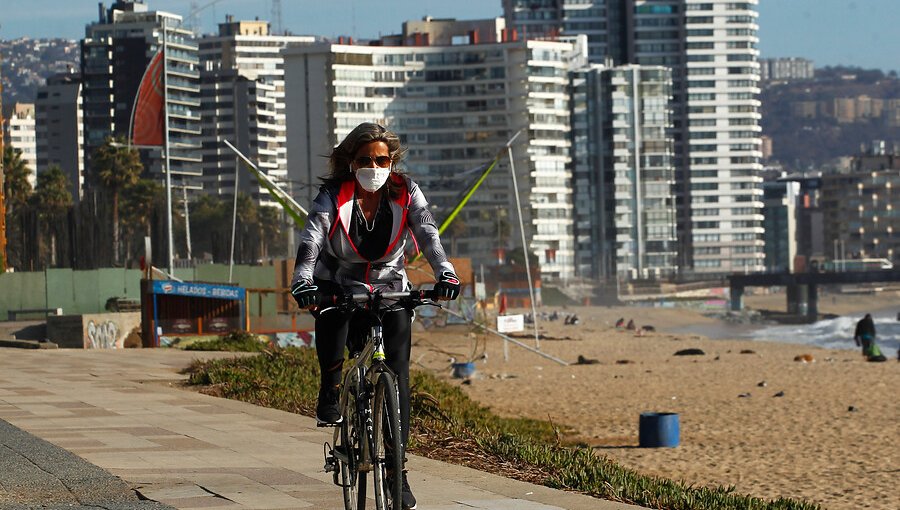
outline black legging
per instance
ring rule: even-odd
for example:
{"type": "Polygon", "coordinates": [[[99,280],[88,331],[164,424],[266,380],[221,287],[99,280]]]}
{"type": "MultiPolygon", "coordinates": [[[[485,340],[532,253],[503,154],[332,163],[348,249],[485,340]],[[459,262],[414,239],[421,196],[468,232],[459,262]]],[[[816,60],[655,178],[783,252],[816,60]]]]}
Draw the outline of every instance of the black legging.
{"type": "MultiPolygon", "coordinates": [[[[397,376],[402,433],[402,445],[406,448],[409,431],[409,368],[411,344],[411,313],[406,309],[383,313],[382,319],[386,364],[397,376]]],[[[315,326],[317,354],[322,376],[322,387],[337,386],[341,383],[341,371],[348,334],[354,328],[359,328],[359,323],[351,320],[351,314],[331,308],[317,315],[315,326]]]]}

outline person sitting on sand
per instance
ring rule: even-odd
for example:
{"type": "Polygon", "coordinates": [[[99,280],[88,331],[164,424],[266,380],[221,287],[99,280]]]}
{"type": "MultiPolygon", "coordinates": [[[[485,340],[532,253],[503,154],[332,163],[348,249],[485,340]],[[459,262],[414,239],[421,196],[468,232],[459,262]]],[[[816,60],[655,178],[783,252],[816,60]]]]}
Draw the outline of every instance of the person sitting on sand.
{"type": "Polygon", "coordinates": [[[636,326],[633,320],[634,319],[630,319],[626,327],[627,330],[635,330],[636,328],[636,326]]]}
{"type": "Polygon", "coordinates": [[[868,361],[882,361],[885,359],[877,345],[875,340],[876,334],[875,326],[871,314],[866,314],[863,319],[857,322],[854,337],[855,344],[862,347],[862,354],[866,357],[868,361]]]}
{"type": "Polygon", "coordinates": [[[625,326],[625,321],[624,317],[622,317],[617,320],[615,324],[615,328],[619,329],[625,326]]]}

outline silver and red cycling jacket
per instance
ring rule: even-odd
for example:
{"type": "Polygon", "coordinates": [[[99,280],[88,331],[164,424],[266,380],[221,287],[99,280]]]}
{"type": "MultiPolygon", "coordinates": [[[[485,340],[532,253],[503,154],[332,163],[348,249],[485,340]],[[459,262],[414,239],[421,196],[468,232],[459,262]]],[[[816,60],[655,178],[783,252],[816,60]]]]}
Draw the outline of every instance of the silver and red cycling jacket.
{"type": "Polygon", "coordinates": [[[404,255],[407,239],[411,238],[417,250],[421,249],[436,275],[448,270],[455,273],[453,266],[448,260],[440,241],[437,227],[422,191],[410,178],[392,172],[390,179],[402,188],[398,198],[390,200],[393,222],[390,241],[385,254],[375,260],[370,261],[361,256],[349,236],[349,226],[352,220],[355,185],[355,180],[344,181],[340,186],[322,186],[309,213],[305,227],[300,237],[291,288],[298,283],[311,284],[314,278],[334,282],[349,292],[380,290],[385,291],[404,291],[410,287],[404,265],[404,255]]]}

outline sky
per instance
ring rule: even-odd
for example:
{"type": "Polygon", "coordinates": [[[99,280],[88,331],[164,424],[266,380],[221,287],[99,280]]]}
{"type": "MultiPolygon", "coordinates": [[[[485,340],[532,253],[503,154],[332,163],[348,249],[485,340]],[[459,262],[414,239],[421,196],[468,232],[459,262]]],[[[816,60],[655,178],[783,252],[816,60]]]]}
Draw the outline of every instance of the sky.
{"type": "MultiPolygon", "coordinates": [[[[900,30],[895,29],[900,17],[900,0],[760,0],[760,51],[763,58],[796,56],[812,59],[817,66],[844,65],[900,71],[900,30]]],[[[358,38],[372,38],[401,31],[402,22],[427,16],[463,19],[489,18],[502,15],[501,0],[281,0],[283,27],[296,35],[351,36],[358,38]]],[[[98,0],[40,0],[40,10],[34,8],[35,2],[23,0],[0,0],[0,39],[60,37],[74,39],[83,38],[85,25],[98,19],[98,0]]],[[[238,19],[271,19],[271,0],[146,0],[151,9],[168,11],[186,16],[194,4],[200,8],[196,16],[205,34],[214,31],[216,23],[222,22],[227,13],[238,19]]]]}

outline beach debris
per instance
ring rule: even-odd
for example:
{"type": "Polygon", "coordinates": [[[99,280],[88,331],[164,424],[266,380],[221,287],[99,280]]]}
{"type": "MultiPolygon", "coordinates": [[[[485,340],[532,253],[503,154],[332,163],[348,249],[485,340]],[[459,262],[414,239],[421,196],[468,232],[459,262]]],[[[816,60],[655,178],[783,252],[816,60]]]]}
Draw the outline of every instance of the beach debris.
{"type": "Polygon", "coordinates": [[[815,362],[815,358],[810,354],[802,354],[794,357],[794,361],[797,362],[807,363],[811,363],[815,362]]]}
{"type": "Polygon", "coordinates": [[[501,373],[494,373],[489,376],[490,379],[498,379],[502,380],[516,378],[517,376],[513,374],[501,373]]]}
{"type": "Polygon", "coordinates": [[[718,354],[714,359],[714,361],[716,361],[720,360],[720,356],[718,354]]]}
{"type": "Polygon", "coordinates": [[[674,355],[676,356],[699,355],[705,355],[704,351],[698,348],[689,348],[687,349],[683,349],[675,352],[674,355]]]}
{"type": "Polygon", "coordinates": [[[471,378],[466,378],[468,379],[463,380],[461,384],[466,385],[471,385],[472,383],[472,382],[471,378]]]}
{"type": "Polygon", "coordinates": [[[750,398],[751,396],[752,395],[748,392],[746,393],[742,393],[738,395],[738,398],[750,398]]]}
{"type": "Polygon", "coordinates": [[[760,381],[757,385],[759,387],[765,387],[767,386],[767,382],[763,380],[764,381],[760,381]]]}
{"type": "Polygon", "coordinates": [[[780,391],[773,395],[773,397],[782,397],[786,394],[785,393],[784,391],[780,391]]]}
{"type": "MultiPolygon", "coordinates": [[[[538,338],[541,340],[578,340],[569,336],[558,336],[560,337],[545,334],[543,333],[539,333],[538,338]]],[[[512,334],[507,335],[513,338],[534,338],[534,334],[525,334],[521,333],[517,334],[512,334]]]]}
{"type": "Polygon", "coordinates": [[[582,355],[578,355],[576,364],[579,365],[585,365],[598,364],[600,361],[597,359],[587,358],[582,355]]]}
{"type": "Polygon", "coordinates": [[[623,359],[621,360],[617,360],[615,363],[619,365],[630,364],[634,364],[635,362],[631,360],[623,359]]]}
{"type": "Polygon", "coordinates": [[[564,322],[565,325],[576,325],[580,324],[580,320],[577,315],[577,314],[572,313],[574,314],[568,315],[568,313],[565,317],[564,322]]]}
{"type": "Polygon", "coordinates": [[[640,328],[646,332],[654,332],[656,331],[654,326],[650,325],[644,325],[640,328]]]}
{"type": "Polygon", "coordinates": [[[756,352],[754,350],[750,349],[743,349],[738,353],[741,354],[756,354],[756,352]]]}
{"type": "Polygon", "coordinates": [[[851,406],[848,407],[848,412],[854,412],[858,411],[858,407],[857,409],[856,407],[851,405],[851,406]]]}

